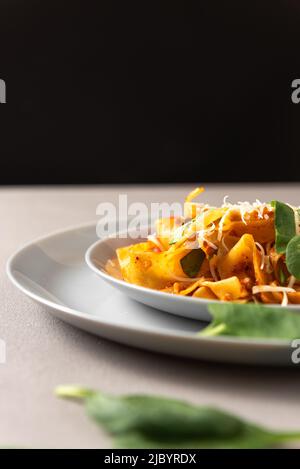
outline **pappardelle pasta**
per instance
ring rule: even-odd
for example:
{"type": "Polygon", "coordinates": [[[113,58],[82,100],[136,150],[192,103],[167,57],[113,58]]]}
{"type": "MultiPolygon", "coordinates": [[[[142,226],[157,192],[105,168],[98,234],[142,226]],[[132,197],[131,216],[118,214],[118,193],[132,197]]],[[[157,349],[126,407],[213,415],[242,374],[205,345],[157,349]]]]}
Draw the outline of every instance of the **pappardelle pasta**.
{"type": "Polygon", "coordinates": [[[173,294],[189,296],[197,298],[245,303],[250,302],[286,304],[300,304],[300,246],[299,225],[300,213],[298,208],[277,201],[262,203],[258,200],[254,203],[245,202],[229,203],[226,197],[221,207],[214,207],[194,200],[205,189],[197,188],[187,196],[184,205],[184,217],[161,218],[156,221],[154,234],[149,235],[148,240],[116,249],[116,258],[108,261],[106,267],[108,273],[131,283],[173,294]]]}

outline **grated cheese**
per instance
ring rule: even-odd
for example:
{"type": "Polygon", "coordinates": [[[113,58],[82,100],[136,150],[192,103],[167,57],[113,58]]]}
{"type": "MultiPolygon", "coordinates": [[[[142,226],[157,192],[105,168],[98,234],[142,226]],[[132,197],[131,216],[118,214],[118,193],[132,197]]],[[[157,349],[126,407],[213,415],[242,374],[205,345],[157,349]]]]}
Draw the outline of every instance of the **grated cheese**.
{"type": "Polygon", "coordinates": [[[221,243],[223,247],[226,251],[227,252],[229,252],[229,248],[227,246],[225,242],[225,238],[223,235],[221,242],[221,243]]]}
{"type": "Polygon", "coordinates": [[[277,286],[265,285],[260,285],[258,286],[254,286],[252,289],[252,293],[255,294],[263,292],[283,292],[290,293],[295,292],[295,289],[288,287],[277,286]]]}
{"type": "Polygon", "coordinates": [[[161,251],[164,251],[165,249],[161,242],[159,240],[156,236],[156,234],[151,234],[153,235],[149,235],[147,239],[157,246],[161,251]]]}
{"type": "Polygon", "coordinates": [[[254,212],[256,212],[259,218],[262,219],[264,218],[267,219],[270,217],[266,214],[264,216],[264,210],[273,211],[273,207],[269,204],[260,202],[257,198],[253,204],[247,201],[242,202],[240,201],[236,204],[232,204],[228,201],[227,203],[228,195],[226,195],[223,200],[222,208],[227,208],[219,223],[218,232],[218,241],[221,241],[222,237],[223,227],[225,221],[230,212],[235,211],[239,211],[242,220],[244,224],[247,224],[247,216],[254,212]]]}
{"type": "Polygon", "coordinates": [[[220,220],[218,228],[218,235],[217,237],[218,241],[221,241],[223,232],[223,226],[226,219],[231,210],[229,207],[228,209],[224,214],[220,220]]]}
{"type": "Polygon", "coordinates": [[[289,279],[288,286],[290,288],[292,288],[293,287],[295,282],[296,282],[296,279],[292,274],[289,279]]]}
{"type": "Polygon", "coordinates": [[[258,248],[261,254],[261,260],[260,269],[262,270],[264,269],[265,259],[265,252],[263,247],[259,242],[255,242],[255,244],[258,248]]]}
{"type": "Polygon", "coordinates": [[[265,260],[266,268],[266,272],[270,274],[271,273],[272,273],[274,269],[273,268],[270,260],[270,256],[269,255],[265,255],[264,260],[265,260]]]}
{"type": "Polygon", "coordinates": [[[211,247],[216,250],[219,248],[213,243],[206,238],[205,235],[209,235],[213,233],[214,232],[216,228],[214,223],[212,223],[212,225],[206,229],[203,229],[199,230],[196,232],[198,236],[198,240],[202,242],[202,245],[204,241],[211,247]]]}
{"type": "Polygon", "coordinates": [[[211,274],[214,280],[214,281],[218,282],[218,277],[217,277],[215,269],[211,262],[209,262],[209,266],[211,274]]]}
{"type": "Polygon", "coordinates": [[[300,219],[299,208],[295,208],[297,209],[294,209],[295,220],[296,234],[296,235],[300,235],[300,219]]]}
{"type": "Polygon", "coordinates": [[[283,293],[283,300],[282,298],[281,306],[287,306],[288,304],[288,296],[285,290],[283,293]]]}
{"type": "Polygon", "coordinates": [[[209,246],[215,250],[219,249],[218,248],[216,245],[203,236],[201,239],[206,242],[209,246]]]}

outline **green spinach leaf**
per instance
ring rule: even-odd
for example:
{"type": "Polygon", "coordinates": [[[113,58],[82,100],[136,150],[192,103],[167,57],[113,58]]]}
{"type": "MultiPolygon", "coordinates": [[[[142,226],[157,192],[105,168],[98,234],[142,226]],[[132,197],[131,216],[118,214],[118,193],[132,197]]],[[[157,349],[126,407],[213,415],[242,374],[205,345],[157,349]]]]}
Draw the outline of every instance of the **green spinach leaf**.
{"type": "Polygon", "coordinates": [[[286,264],[288,269],[291,274],[299,280],[300,278],[300,236],[298,235],[293,237],[290,241],[287,246],[286,255],[286,264]]]}
{"type": "Polygon", "coordinates": [[[300,314],[281,307],[268,307],[256,304],[239,304],[235,303],[221,304],[213,303],[208,308],[213,318],[212,322],[198,334],[201,336],[207,336],[224,335],[253,338],[261,338],[292,339],[300,337],[300,314]]]}
{"type": "Polygon", "coordinates": [[[277,253],[285,253],[286,251],[287,245],[291,239],[295,236],[296,232],[295,219],[295,214],[293,209],[289,206],[281,202],[277,201],[273,201],[271,203],[275,210],[275,216],[274,220],[275,226],[275,248],[277,253]]]}
{"type": "Polygon", "coordinates": [[[205,258],[205,252],[200,248],[196,248],[198,249],[193,249],[185,256],[180,260],[180,262],[183,272],[191,278],[195,277],[198,273],[203,262],[205,258]]]}
{"type": "Polygon", "coordinates": [[[100,425],[104,427],[115,439],[115,445],[120,448],[260,448],[274,446],[295,439],[300,439],[300,432],[274,432],[246,421],[234,415],[212,407],[197,406],[178,400],[146,395],[136,395],[116,397],[107,395],[103,393],[70,386],[57,387],[56,393],[59,397],[83,400],[88,415],[100,425]]]}

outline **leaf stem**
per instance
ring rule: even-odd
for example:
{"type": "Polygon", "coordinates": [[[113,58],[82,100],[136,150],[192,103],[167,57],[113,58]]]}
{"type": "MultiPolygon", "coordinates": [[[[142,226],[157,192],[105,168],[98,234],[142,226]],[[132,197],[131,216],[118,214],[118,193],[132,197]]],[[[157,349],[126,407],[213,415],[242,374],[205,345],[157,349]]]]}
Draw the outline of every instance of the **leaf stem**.
{"type": "Polygon", "coordinates": [[[208,327],[201,331],[200,331],[199,335],[204,336],[213,336],[221,334],[222,332],[226,330],[226,326],[225,322],[220,324],[213,327],[208,326],[208,327]]]}
{"type": "Polygon", "coordinates": [[[73,385],[62,385],[64,386],[60,386],[56,387],[55,392],[54,390],[56,396],[68,399],[84,399],[90,396],[95,392],[92,390],[73,385]]]}
{"type": "Polygon", "coordinates": [[[289,442],[287,441],[298,440],[300,441],[300,432],[298,431],[290,432],[274,432],[274,437],[279,441],[283,442],[284,441],[289,442]]]}

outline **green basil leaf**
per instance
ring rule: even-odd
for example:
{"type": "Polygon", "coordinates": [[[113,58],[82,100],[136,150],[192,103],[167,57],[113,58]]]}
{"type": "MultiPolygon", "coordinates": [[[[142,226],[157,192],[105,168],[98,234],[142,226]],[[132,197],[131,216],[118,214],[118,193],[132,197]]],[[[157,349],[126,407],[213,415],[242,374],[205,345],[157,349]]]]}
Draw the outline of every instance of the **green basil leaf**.
{"type": "Polygon", "coordinates": [[[185,256],[180,260],[180,263],[183,271],[187,276],[191,278],[195,277],[198,273],[205,258],[205,252],[200,248],[196,248],[198,249],[193,249],[185,256]]]}
{"type": "Polygon", "coordinates": [[[295,217],[294,210],[289,206],[281,202],[277,201],[273,201],[271,203],[275,210],[275,216],[274,220],[275,226],[275,248],[277,253],[285,253],[287,245],[291,239],[296,235],[295,217]]]}
{"type": "Polygon", "coordinates": [[[232,303],[224,304],[212,303],[208,308],[213,318],[212,322],[198,334],[202,336],[226,335],[247,338],[263,338],[286,339],[292,340],[300,337],[300,314],[281,307],[267,307],[263,305],[253,304],[238,304],[232,303]]]}
{"type": "Polygon", "coordinates": [[[274,446],[286,441],[300,438],[300,432],[277,433],[250,423],[230,413],[211,407],[193,405],[183,401],[148,395],[112,396],[105,395],[100,392],[92,391],[70,386],[57,388],[56,394],[61,397],[83,400],[88,415],[111,434],[115,439],[116,446],[123,448],[260,448],[274,446]]]}
{"type": "Polygon", "coordinates": [[[290,241],[287,246],[286,255],[286,264],[289,272],[295,277],[299,280],[300,278],[300,236],[298,235],[293,237],[290,241]]]}

